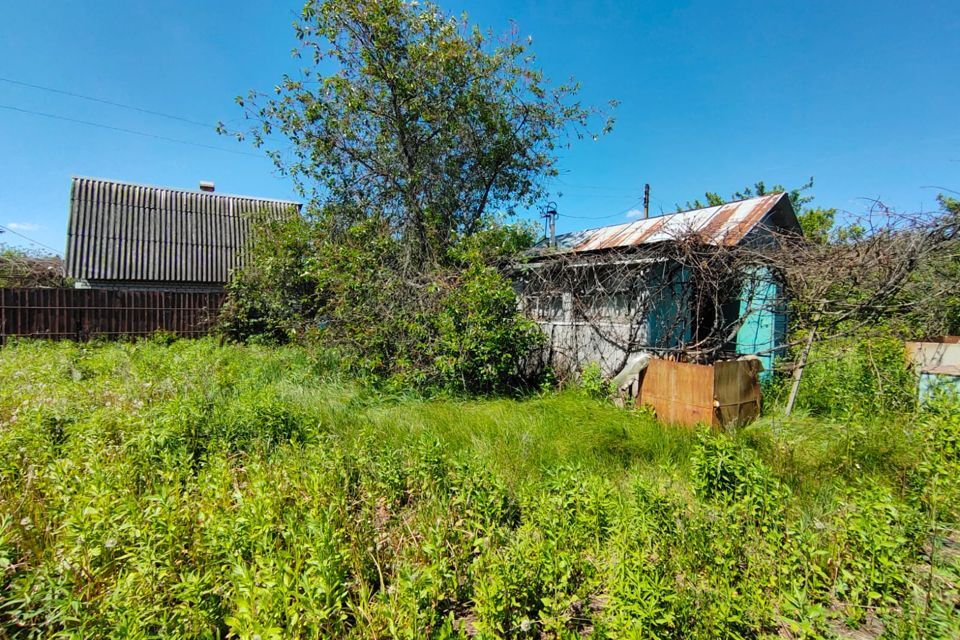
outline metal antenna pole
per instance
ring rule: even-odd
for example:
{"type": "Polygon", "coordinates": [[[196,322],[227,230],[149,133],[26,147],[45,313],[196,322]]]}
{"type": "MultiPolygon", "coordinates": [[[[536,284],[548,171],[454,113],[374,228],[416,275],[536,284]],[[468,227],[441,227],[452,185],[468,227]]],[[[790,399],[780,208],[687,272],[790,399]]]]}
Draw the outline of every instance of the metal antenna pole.
{"type": "Polygon", "coordinates": [[[545,227],[544,232],[545,238],[549,238],[549,247],[556,248],[556,219],[558,215],[557,206],[555,202],[549,202],[541,215],[545,220],[545,227]]]}

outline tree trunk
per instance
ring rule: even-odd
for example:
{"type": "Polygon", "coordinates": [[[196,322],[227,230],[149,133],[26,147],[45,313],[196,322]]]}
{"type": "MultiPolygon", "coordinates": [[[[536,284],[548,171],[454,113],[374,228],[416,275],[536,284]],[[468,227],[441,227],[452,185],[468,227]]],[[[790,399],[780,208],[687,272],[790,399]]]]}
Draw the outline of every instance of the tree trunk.
{"type": "Polygon", "coordinates": [[[789,416],[794,406],[804,368],[814,341],[816,332],[816,325],[810,331],[806,342],[793,371],[792,376],[793,378],[790,392],[785,410],[785,415],[789,416]]]}

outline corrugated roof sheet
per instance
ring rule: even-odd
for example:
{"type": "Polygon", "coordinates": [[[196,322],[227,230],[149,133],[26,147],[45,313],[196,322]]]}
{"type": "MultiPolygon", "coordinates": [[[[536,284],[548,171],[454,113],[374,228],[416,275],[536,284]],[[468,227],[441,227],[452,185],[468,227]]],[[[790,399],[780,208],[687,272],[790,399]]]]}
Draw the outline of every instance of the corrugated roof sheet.
{"type": "Polygon", "coordinates": [[[179,282],[226,283],[232,270],[242,265],[245,258],[251,224],[261,218],[276,219],[298,212],[300,205],[295,202],[139,185],[100,179],[76,177],[72,180],[66,263],[68,276],[78,279],[159,282],[179,282]]]}
{"type": "MultiPolygon", "coordinates": [[[[699,234],[704,242],[709,244],[732,246],[737,244],[769,214],[787,195],[783,193],[776,193],[721,205],[671,214],[615,225],[557,235],[557,248],[562,251],[582,252],[641,245],[666,241],[694,233],[699,234]]],[[[545,239],[536,247],[543,250],[547,247],[545,239]]]]}

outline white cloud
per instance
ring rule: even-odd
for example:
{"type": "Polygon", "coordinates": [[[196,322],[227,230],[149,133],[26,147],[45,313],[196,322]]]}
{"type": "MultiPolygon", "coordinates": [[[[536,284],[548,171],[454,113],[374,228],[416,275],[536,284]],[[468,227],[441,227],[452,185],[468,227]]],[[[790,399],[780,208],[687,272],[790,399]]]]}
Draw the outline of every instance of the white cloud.
{"type": "Polygon", "coordinates": [[[637,209],[630,209],[625,215],[629,218],[637,218],[643,216],[643,210],[637,209]]]}
{"type": "Polygon", "coordinates": [[[30,223],[26,223],[12,222],[7,225],[11,230],[20,231],[36,231],[42,229],[41,225],[30,223]]]}

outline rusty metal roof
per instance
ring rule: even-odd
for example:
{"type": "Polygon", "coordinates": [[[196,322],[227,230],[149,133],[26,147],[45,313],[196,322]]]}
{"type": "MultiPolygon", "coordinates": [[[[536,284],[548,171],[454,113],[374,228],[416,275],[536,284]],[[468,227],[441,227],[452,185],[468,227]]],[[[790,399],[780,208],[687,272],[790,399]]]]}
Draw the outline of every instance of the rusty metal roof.
{"type": "MultiPolygon", "coordinates": [[[[557,247],[560,251],[583,252],[628,247],[667,241],[697,233],[707,244],[730,246],[736,245],[752,230],[783,200],[790,201],[785,193],[776,193],[706,208],[686,211],[620,224],[557,235],[557,247]]],[[[536,249],[546,249],[546,241],[542,241],[536,249]]]]}

